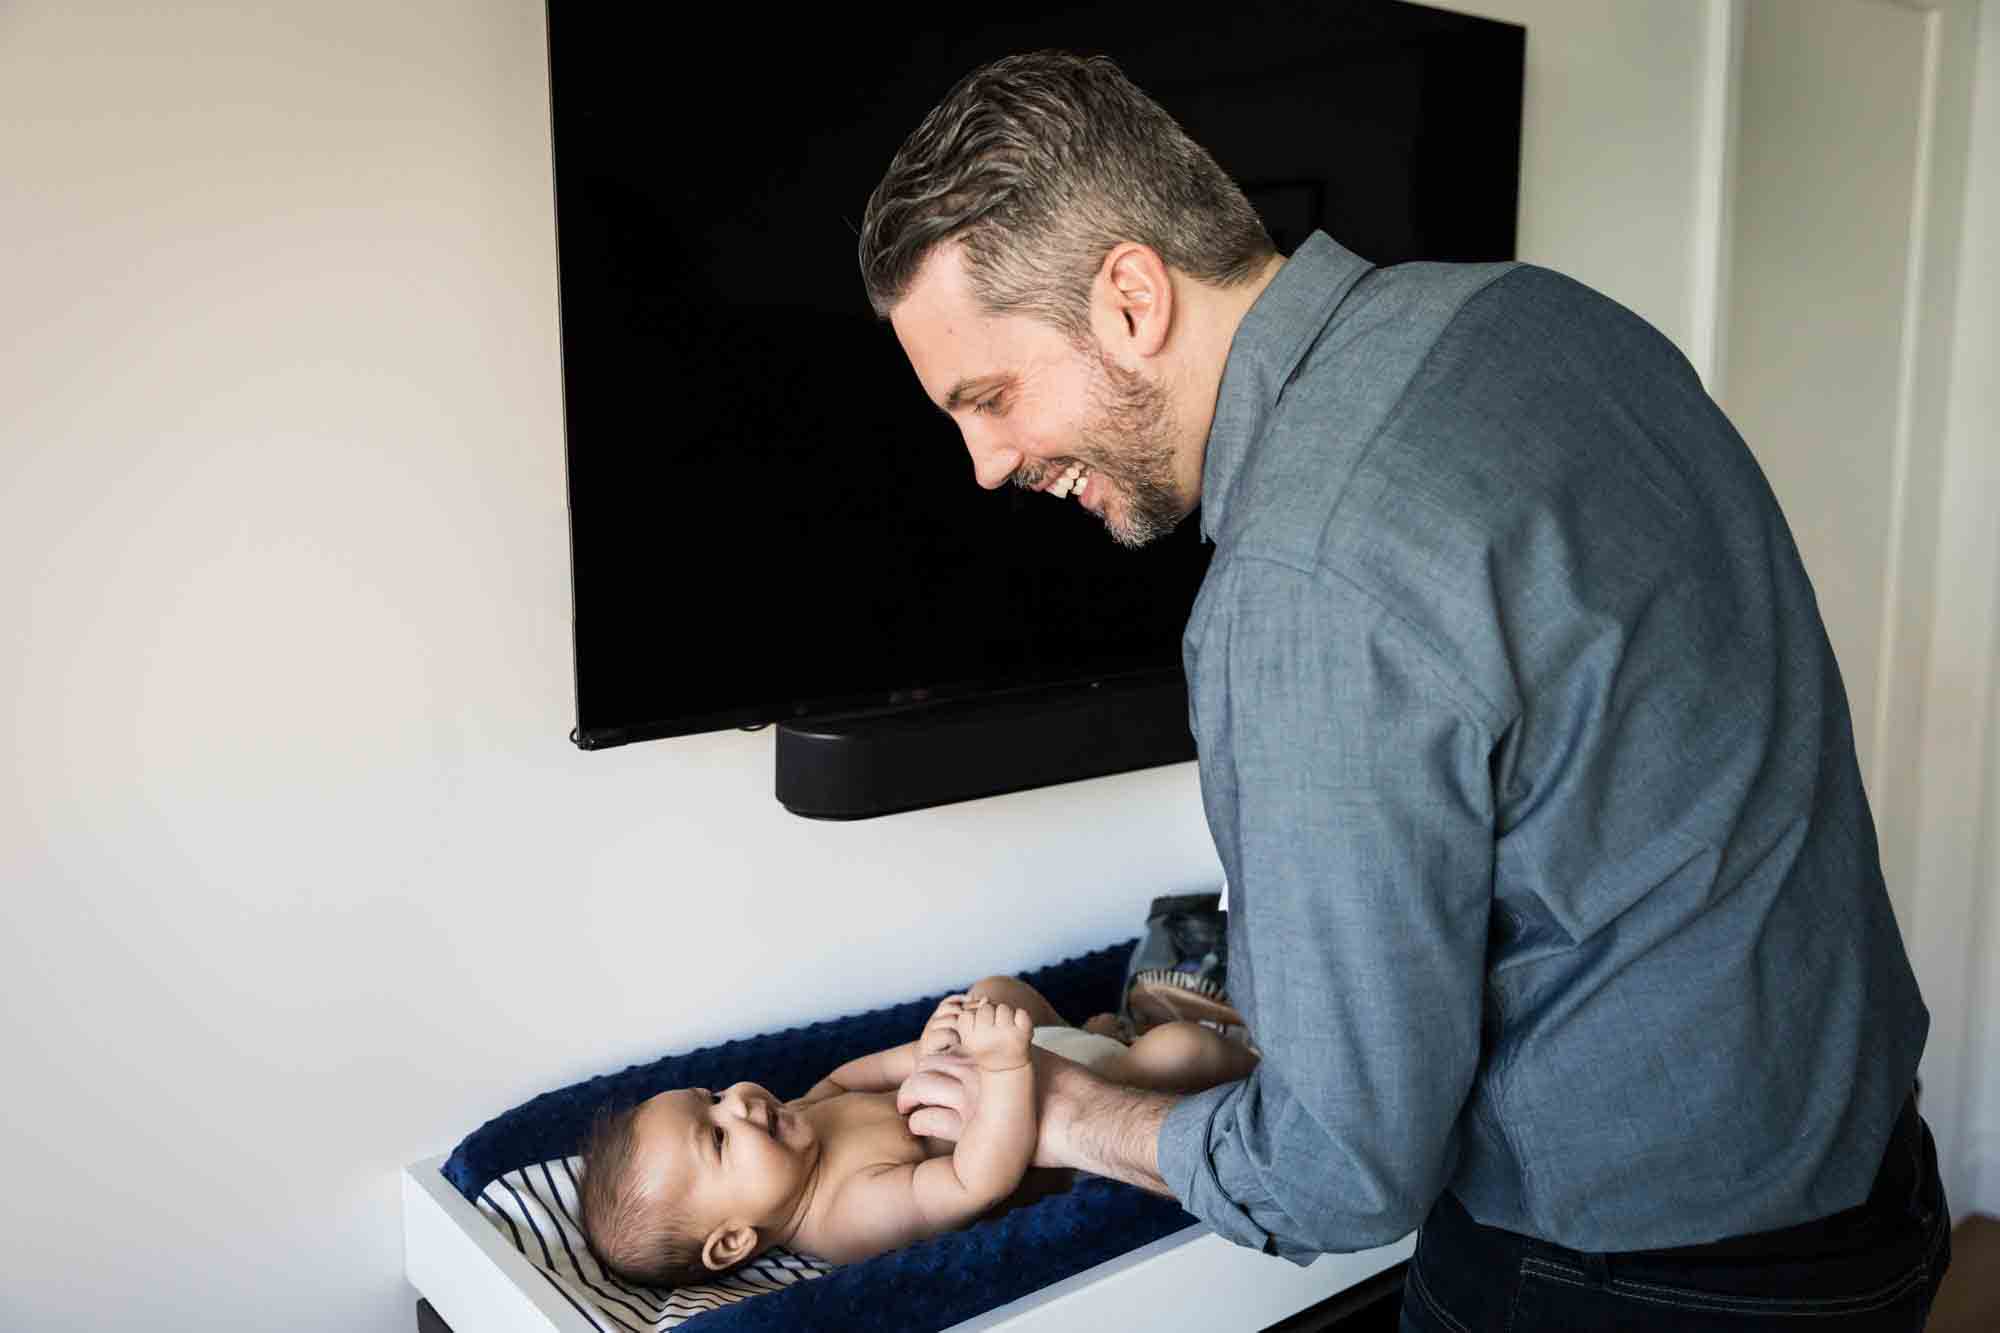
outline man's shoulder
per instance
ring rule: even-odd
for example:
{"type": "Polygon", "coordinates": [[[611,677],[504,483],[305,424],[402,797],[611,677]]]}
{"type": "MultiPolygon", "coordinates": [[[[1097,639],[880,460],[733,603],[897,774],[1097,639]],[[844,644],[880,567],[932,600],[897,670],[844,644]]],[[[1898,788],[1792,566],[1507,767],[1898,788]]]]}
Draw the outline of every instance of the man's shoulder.
{"type": "MultiPolygon", "coordinates": [[[[1611,296],[1561,271],[1529,263],[1509,264],[1460,302],[1439,339],[1439,352],[1446,356],[1463,355],[1468,345],[1501,353],[1500,366],[1581,354],[1595,360],[1647,362],[1656,356],[1682,367],[1686,360],[1668,337],[1643,316],[1611,296]]],[[[1477,358],[1482,368],[1494,369],[1493,358],[1477,358]]]]}
{"type": "Polygon", "coordinates": [[[1532,264],[1412,263],[1371,271],[1308,353],[1270,411],[1234,480],[1205,591],[1211,610],[1227,601],[1227,588],[1249,596],[1269,582],[1310,577],[1330,595],[1399,602],[1437,563],[1440,541],[1470,558],[1515,524],[1513,507],[1531,500],[1524,488],[1493,484],[1518,446],[1522,412],[1543,413],[1549,404],[1522,397],[1535,385],[1576,385],[1584,364],[1620,355],[1605,343],[1659,335],[1615,302],[1565,274],[1532,264]]]}
{"type": "MultiPolygon", "coordinates": [[[[1469,321],[1507,320],[1506,310],[1525,302],[1550,303],[1543,288],[1576,286],[1558,274],[1512,261],[1489,263],[1414,262],[1369,271],[1319,331],[1260,422],[1237,481],[1243,503],[1229,502],[1229,538],[1240,543],[1276,539],[1279,546],[1298,551],[1297,538],[1321,527],[1326,506],[1338,504],[1387,422],[1410,411],[1409,388],[1440,355],[1458,355],[1451,333],[1469,321]]],[[[1425,408],[1443,406],[1433,398],[1425,408]]]]}
{"type": "Polygon", "coordinates": [[[1444,307],[1446,312],[1496,284],[1511,281],[1534,281],[1538,275],[1552,272],[1521,261],[1457,262],[1419,260],[1378,268],[1371,273],[1365,288],[1378,297],[1393,296],[1404,301],[1419,301],[1444,307]]]}

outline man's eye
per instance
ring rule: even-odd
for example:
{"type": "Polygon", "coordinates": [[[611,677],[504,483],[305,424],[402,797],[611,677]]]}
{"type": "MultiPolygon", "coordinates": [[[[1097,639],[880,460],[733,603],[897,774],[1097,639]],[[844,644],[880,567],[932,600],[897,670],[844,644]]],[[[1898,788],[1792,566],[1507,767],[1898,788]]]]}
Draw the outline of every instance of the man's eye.
{"type": "Polygon", "coordinates": [[[1000,397],[996,395],[976,404],[974,410],[976,414],[989,414],[996,408],[1000,397]]]}

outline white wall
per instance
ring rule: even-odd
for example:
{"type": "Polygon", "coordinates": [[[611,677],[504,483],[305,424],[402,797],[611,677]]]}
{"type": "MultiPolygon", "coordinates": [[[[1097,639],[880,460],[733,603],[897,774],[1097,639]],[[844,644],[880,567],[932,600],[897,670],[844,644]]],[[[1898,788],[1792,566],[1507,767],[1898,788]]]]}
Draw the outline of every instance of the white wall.
{"type": "MultiPolygon", "coordinates": [[[[572,749],[564,495],[542,11],[533,1],[148,6],[24,0],[0,9],[0,608],[16,649],[0,658],[16,759],[0,797],[0,1069],[10,1200],[0,1208],[0,1327],[408,1328],[412,1294],[402,1282],[394,1172],[532,1093],[666,1051],[887,1002],[1134,934],[1148,897],[1214,881],[1192,765],[846,826],[796,820],[771,800],[770,736],[733,733],[584,754],[572,749]]],[[[1530,24],[1521,252],[1611,292],[1691,348],[1701,338],[1711,11],[1676,0],[1522,0],[1455,7],[1530,24]]]]}
{"type": "Polygon", "coordinates": [[[2000,677],[2000,603],[1992,573],[2000,570],[2000,532],[1993,520],[2000,503],[2000,350],[2000,264],[1991,241],[2000,234],[2000,2],[1986,0],[1979,22],[1976,87],[1972,105],[1969,179],[1956,316],[1955,352],[1938,553],[1939,568],[1965,573],[1951,591],[1964,590],[1952,616],[1940,616],[1932,639],[1930,699],[1937,719],[1927,751],[1926,814],[1948,829],[1979,828],[1980,837],[1942,844],[1962,848],[1958,856],[1940,859],[1936,873],[1978,885],[1971,909],[1960,924],[1960,960],[1968,981],[1961,1003],[1978,1018],[1969,1031],[1970,1064],[1961,1114],[1968,1126],[1963,1197],[1952,1202],[2000,1215],[2000,943],[2000,769],[2000,677]],[[1967,745],[1967,733],[1984,744],[1967,745]]]}
{"type": "Polygon", "coordinates": [[[1973,919],[1993,897],[1982,863],[1992,622],[2000,565],[1990,534],[1992,420],[1967,411],[1984,375],[1976,329],[1992,315],[1993,295],[1977,269],[1992,223],[1968,216],[1968,183],[1982,189],[1995,164],[1972,162],[1973,93],[1978,89],[1978,0],[1757,0],[1740,6],[1735,157],[1721,400],[1757,454],[1787,510],[1842,669],[1892,899],[1933,1016],[1923,1064],[1924,1111],[1937,1136],[1947,1191],[1959,1213],[1980,1204],[1976,1144],[1983,1134],[1972,1097],[1986,1018],[1974,999],[1973,919]]]}
{"type": "Polygon", "coordinates": [[[1433,7],[1521,24],[1528,29],[1525,69],[1518,258],[1553,267],[1613,296],[1667,333],[1704,369],[1706,330],[1698,324],[1705,197],[1701,173],[1705,151],[1708,46],[1713,0],[1442,0],[1433,7]]]}

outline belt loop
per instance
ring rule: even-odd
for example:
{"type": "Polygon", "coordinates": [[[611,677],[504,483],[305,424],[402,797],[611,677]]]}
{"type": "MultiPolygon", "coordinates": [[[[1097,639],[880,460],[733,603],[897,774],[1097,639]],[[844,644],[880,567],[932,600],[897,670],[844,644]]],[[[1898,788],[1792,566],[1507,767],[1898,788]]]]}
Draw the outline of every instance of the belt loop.
{"type": "Polygon", "coordinates": [[[1610,1279],[1608,1259],[1604,1253],[1578,1252],[1577,1256],[1593,1287],[1600,1289],[1608,1287],[1610,1279]]]}

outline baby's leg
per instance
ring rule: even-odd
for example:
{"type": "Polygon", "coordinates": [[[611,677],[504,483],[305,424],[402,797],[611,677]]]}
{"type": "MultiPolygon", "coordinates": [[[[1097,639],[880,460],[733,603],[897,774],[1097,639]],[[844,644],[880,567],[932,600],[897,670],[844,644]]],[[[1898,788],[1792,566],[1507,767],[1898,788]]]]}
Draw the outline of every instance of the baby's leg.
{"type": "Polygon", "coordinates": [[[1246,1077],[1257,1065],[1259,1058],[1245,1046],[1193,1021],[1172,1021],[1153,1028],[1137,1038],[1123,1054],[1122,1060],[1107,1061],[1102,1072],[1113,1081],[1155,1090],[1184,1093],[1197,1091],[1246,1077]]]}
{"type": "Polygon", "coordinates": [[[1035,1026],[1068,1026],[1043,996],[1031,986],[1012,976],[992,976],[976,982],[965,993],[973,997],[983,997],[996,1004],[1005,1003],[1027,1012],[1035,1026]]]}

